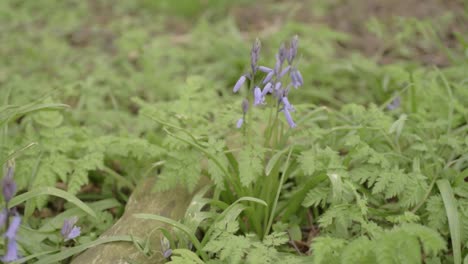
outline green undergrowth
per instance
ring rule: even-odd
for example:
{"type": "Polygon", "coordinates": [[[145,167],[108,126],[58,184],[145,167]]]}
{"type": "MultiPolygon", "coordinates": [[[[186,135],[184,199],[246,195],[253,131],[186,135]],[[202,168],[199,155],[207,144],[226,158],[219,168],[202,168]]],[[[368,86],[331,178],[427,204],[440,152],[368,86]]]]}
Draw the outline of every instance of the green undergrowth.
{"type": "MultiPolygon", "coordinates": [[[[317,24],[308,24],[291,20],[260,33],[241,31],[230,8],[250,8],[248,1],[188,1],[176,6],[167,1],[24,1],[0,1],[0,159],[3,168],[15,167],[14,178],[18,191],[8,206],[15,206],[22,218],[17,240],[21,263],[65,263],[87,248],[114,241],[141,242],[138,238],[126,236],[98,238],[118,220],[133,189],[146,177],[157,177],[155,192],[183,186],[195,196],[183,219],[169,219],[153,215],[134,215],[171,224],[174,229],[162,230],[173,254],[167,261],[181,263],[462,263],[468,252],[467,122],[468,118],[467,40],[462,31],[454,35],[457,42],[447,49],[440,36],[455,19],[450,15],[421,20],[398,18],[392,26],[370,18],[367,28],[387,44],[374,58],[346,48],[354,36],[317,24]],[[236,122],[241,116],[242,96],[233,95],[232,89],[238,78],[248,70],[250,41],[259,36],[262,42],[261,65],[274,65],[278,45],[297,33],[300,40],[297,65],[304,77],[304,85],[289,95],[296,111],[292,113],[298,127],[289,130],[287,122],[266,107],[250,107],[250,130],[236,129],[236,122]],[[447,67],[423,66],[414,54],[421,49],[436,50],[448,58],[447,67]],[[64,219],[78,216],[81,236],[65,244],[60,234],[64,219]],[[378,63],[387,49],[402,59],[384,65],[378,63]],[[201,178],[209,178],[212,184],[195,193],[201,178]]],[[[287,6],[261,1],[266,12],[274,13],[287,6]]],[[[6,249],[5,240],[0,240],[0,256],[6,249]]],[[[149,254],[162,254],[149,250],[149,254]]]]}

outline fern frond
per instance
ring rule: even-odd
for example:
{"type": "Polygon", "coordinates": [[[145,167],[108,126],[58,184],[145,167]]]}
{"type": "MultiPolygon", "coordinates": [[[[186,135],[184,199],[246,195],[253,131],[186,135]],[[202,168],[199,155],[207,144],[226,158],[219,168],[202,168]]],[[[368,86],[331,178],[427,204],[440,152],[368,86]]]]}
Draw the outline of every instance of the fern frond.
{"type": "Polygon", "coordinates": [[[191,192],[194,190],[201,176],[201,155],[198,151],[190,149],[185,149],[187,150],[174,152],[168,159],[164,167],[162,172],[157,180],[155,188],[160,191],[164,191],[174,187],[180,184],[185,187],[191,192]]]}
{"type": "Polygon", "coordinates": [[[248,186],[256,181],[263,171],[263,166],[261,157],[262,151],[258,151],[261,149],[251,145],[244,148],[239,155],[239,175],[241,182],[242,186],[248,186]]]}
{"type": "Polygon", "coordinates": [[[311,207],[311,206],[315,207],[319,206],[323,207],[327,204],[328,198],[331,192],[331,190],[329,186],[318,186],[318,187],[311,189],[307,194],[302,204],[305,207],[311,207]]]}
{"type": "Polygon", "coordinates": [[[311,244],[311,250],[313,257],[314,263],[321,264],[321,263],[326,264],[339,264],[341,259],[340,258],[342,250],[346,246],[347,242],[346,240],[337,238],[329,237],[318,237],[313,240],[311,244]]]}

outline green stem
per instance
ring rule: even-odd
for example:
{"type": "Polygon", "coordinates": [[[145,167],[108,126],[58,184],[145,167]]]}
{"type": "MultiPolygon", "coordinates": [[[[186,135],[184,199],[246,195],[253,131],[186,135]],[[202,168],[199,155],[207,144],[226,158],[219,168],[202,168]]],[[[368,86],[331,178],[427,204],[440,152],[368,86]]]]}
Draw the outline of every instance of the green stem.
{"type": "Polygon", "coordinates": [[[284,170],[281,176],[281,179],[279,183],[274,202],[272,207],[271,208],[269,219],[267,226],[265,230],[263,238],[265,238],[265,236],[269,234],[274,218],[277,205],[281,191],[287,171],[289,167],[289,163],[291,155],[293,149],[291,147],[290,151],[289,151],[284,170]]]}

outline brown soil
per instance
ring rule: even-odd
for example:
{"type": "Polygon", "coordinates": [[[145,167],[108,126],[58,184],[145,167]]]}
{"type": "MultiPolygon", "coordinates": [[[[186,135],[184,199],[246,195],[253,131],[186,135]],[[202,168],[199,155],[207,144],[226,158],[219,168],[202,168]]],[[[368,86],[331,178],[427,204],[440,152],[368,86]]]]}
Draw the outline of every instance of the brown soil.
{"type": "Polygon", "coordinates": [[[279,8],[276,12],[266,11],[267,0],[257,1],[255,5],[242,8],[234,8],[232,14],[236,17],[240,28],[247,31],[260,30],[271,33],[277,29],[288,19],[314,24],[324,24],[336,30],[349,33],[352,37],[351,41],[344,44],[345,50],[358,50],[369,56],[377,56],[381,63],[388,63],[398,60],[417,60],[424,64],[443,66],[449,65],[449,57],[434,45],[422,46],[416,43],[410,43],[411,57],[406,57],[394,51],[392,45],[378,38],[367,29],[367,23],[373,16],[391,29],[399,17],[405,18],[432,19],[436,21],[444,15],[451,13],[454,17],[443,30],[443,32],[438,32],[440,39],[445,46],[452,48],[456,45],[455,32],[468,34],[468,16],[462,0],[354,0],[350,1],[340,0],[319,1],[309,0],[297,0],[293,1],[281,0],[274,1],[279,7],[288,5],[291,7],[279,8]],[[316,8],[321,5],[326,5],[324,14],[318,16],[316,8]]]}

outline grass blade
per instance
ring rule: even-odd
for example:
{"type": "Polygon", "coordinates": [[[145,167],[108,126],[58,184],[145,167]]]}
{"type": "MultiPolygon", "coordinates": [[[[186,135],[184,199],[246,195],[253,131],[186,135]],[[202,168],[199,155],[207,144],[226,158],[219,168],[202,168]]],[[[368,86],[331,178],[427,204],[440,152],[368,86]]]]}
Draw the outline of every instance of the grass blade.
{"type": "Polygon", "coordinates": [[[55,252],[58,250],[51,250],[53,251],[38,252],[40,253],[33,254],[26,257],[21,258],[11,263],[14,264],[18,264],[25,263],[30,260],[40,257],[44,255],[47,255],[55,252]]]}
{"type": "Polygon", "coordinates": [[[269,175],[277,163],[279,159],[282,155],[288,151],[287,147],[286,149],[283,150],[276,153],[272,156],[267,165],[265,168],[265,175],[269,175]]]}
{"type": "Polygon", "coordinates": [[[453,191],[447,179],[437,180],[437,185],[442,196],[447,215],[449,226],[451,238],[454,261],[455,264],[462,264],[461,247],[461,231],[460,227],[459,218],[456,201],[454,196],[453,191]]]}
{"type": "Polygon", "coordinates": [[[134,214],[135,217],[140,219],[153,220],[159,221],[170,225],[180,230],[186,234],[192,243],[204,260],[208,259],[207,255],[202,251],[202,247],[199,240],[196,237],[194,233],[190,228],[172,219],[165,217],[153,214],[134,214]]]}
{"type": "Polygon", "coordinates": [[[68,258],[81,252],[89,248],[102,244],[113,242],[133,242],[135,238],[129,235],[122,235],[120,236],[114,236],[102,238],[96,240],[91,242],[85,243],[81,245],[70,248],[64,249],[60,252],[56,254],[50,255],[40,259],[36,264],[45,264],[56,263],[64,259],[68,258]]]}
{"type": "Polygon", "coordinates": [[[27,192],[22,194],[15,197],[10,201],[9,206],[11,208],[28,200],[35,197],[42,195],[49,195],[56,196],[62,198],[75,205],[90,215],[95,218],[96,216],[95,212],[87,205],[75,196],[65,191],[58,189],[54,187],[41,187],[27,192]]]}

